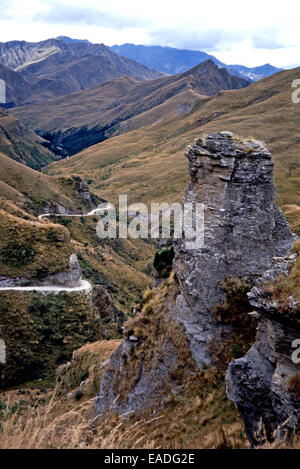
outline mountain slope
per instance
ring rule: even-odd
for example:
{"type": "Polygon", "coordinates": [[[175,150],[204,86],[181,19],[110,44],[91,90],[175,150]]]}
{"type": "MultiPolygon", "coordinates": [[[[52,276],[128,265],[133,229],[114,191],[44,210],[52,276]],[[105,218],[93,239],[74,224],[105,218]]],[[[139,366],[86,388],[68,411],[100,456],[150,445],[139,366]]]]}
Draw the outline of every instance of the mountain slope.
{"type": "Polygon", "coordinates": [[[103,44],[93,44],[86,42],[71,42],[67,44],[63,39],[49,39],[47,40],[38,42],[12,41],[4,43],[0,43],[0,63],[14,70],[23,71],[27,66],[39,63],[53,56],[58,54],[65,57],[81,58],[87,56],[100,56],[110,61],[115,64],[117,69],[119,66],[127,68],[127,74],[149,79],[159,76],[158,72],[154,72],[139,64],[125,58],[121,58],[116,54],[111,51],[103,44]]]}
{"type": "Polygon", "coordinates": [[[36,80],[27,79],[22,73],[10,69],[3,65],[0,65],[0,78],[6,82],[6,102],[3,107],[10,108],[21,105],[25,105],[31,103],[45,101],[49,99],[64,95],[73,92],[72,88],[66,81],[44,77],[40,79],[36,80]]]}
{"type": "Polygon", "coordinates": [[[86,55],[77,57],[72,55],[65,55],[61,53],[53,54],[42,61],[27,65],[22,68],[22,74],[29,79],[45,79],[60,80],[66,83],[70,88],[72,92],[81,90],[126,75],[131,76],[139,80],[159,78],[162,74],[158,72],[154,72],[139,64],[129,59],[122,58],[110,51],[104,46],[101,54],[92,55],[92,51],[86,55]]]}
{"type": "Polygon", "coordinates": [[[2,108],[0,108],[0,152],[1,152],[15,160],[36,169],[40,169],[45,166],[56,160],[57,158],[53,153],[46,149],[43,145],[46,142],[40,137],[34,133],[29,131],[20,123],[18,119],[10,114],[2,108]]]}
{"type": "Polygon", "coordinates": [[[82,192],[80,189],[80,178],[73,175],[70,177],[51,177],[34,170],[16,161],[0,152],[0,163],[1,167],[0,182],[0,197],[15,203],[18,207],[36,215],[44,212],[45,208],[51,206],[56,207],[60,206],[64,208],[66,212],[71,212],[75,211],[82,212],[87,211],[90,207],[86,198],[82,197],[82,192]]]}
{"type": "Polygon", "coordinates": [[[6,82],[8,92],[7,101],[13,106],[44,101],[56,97],[82,90],[122,76],[132,76],[138,80],[145,80],[157,78],[164,74],[151,70],[129,59],[121,57],[111,51],[102,44],[97,45],[83,42],[73,42],[66,44],[62,39],[51,39],[37,43],[30,43],[23,41],[16,41],[5,43],[0,43],[0,78],[6,82]]]}
{"type": "Polygon", "coordinates": [[[91,186],[95,192],[112,202],[116,202],[119,194],[127,193],[131,202],[170,201],[179,200],[187,181],[186,174],[186,162],[182,155],[185,146],[204,131],[229,130],[240,136],[250,136],[263,140],[272,152],[275,163],[275,173],[279,205],[292,204],[300,205],[300,165],[299,161],[300,145],[300,121],[299,106],[291,102],[291,82],[299,76],[300,68],[284,71],[239,90],[222,91],[217,95],[200,102],[188,113],[168,116],[162,121],[113,138],[85,150],[69,159],[52,164],[46,170],[48,174],[57,174],[75,172],[91,180],[91,186]]]}
{"type": "Polygon", "coordinates": [[[219,65],[224,66],[224,64],[213,56],[201,51],[182,50],[170,47],[152,46],[136,45],[127,43],[122,45],[115,45],[110,48],[113,52],[136,61],[152,69],[164,72],[170,74],[176,74],[184,72],[198,64],[210,59],[219,65]]]}
{"type": "Polygon", "coordinates": [[[184,73],[144,82],[138,82],[132,78],[125,78],[109,82],[97,87],[91,88],[82,92],[35,105],[18,108],[13,111],[25,124],[45,138],[51,141],[54,148],[58,146],[63,148],[70,155],[116,134],[125,132],[142,126],[151,124],[162,118],[166,118],[171,114],[180,114],[190,112],[195,105],[204,98],[225,89],[241,88],[249,84],[246,80],[232,76],[224,68],[220,68],[209,60],[184,73]]]}
{"type": "MultiPolygon", "coordinates": [[[[89,193],[87,184],[79,177],[73,174],[69,176],[54,177],[43,174],[25,166],[4,155],[0,151],[0,191],[1,207],[6,213],[24,220],[30,220],[34,222],[37,230],[57,224],[57,229],[62,228],[60,224],[66,226],[71,234],[73,250],[77,253],[84,277],[89,279],[94,285],[100,285],[110,293],[115,315],[113,321],[122,318],[122,314],[128,314],[136,303],[141,299],[143,291],[152,283],[149,275],[148,262],[153,256],[156,248],[154,243],[137,240],[101,240],[97,237],[96,228],[99,218],[95,216],[83,217],[68,217],[68,213],[86,214],[97,205],[97,198],[89,193]],[[44,221],[37,220],[37,215],[50,212],[66,214],[58,218],[53,217],[44,221]]],[[[49,243],[45,240],[44,247],[45,255],[50,256],[49,243]]],[[[0,251],[0,264],[4,254],[0,251]]],[[[111,329],[116,330],[116,324],[111,329]]],[[[50,243],[52,238],[49,234],[50,243]]]]}
{"type": "Polygon", "coordinates": [[[281,70],[268,64],[262,66],[250,68],[240,65],[227,65],[217,59],[217,58],[202,51],[197,51],[167,47],[155,46],[149,46],[129,44],[115,45],[109,48],[120,55],[136,61],[152,69],[171,74],[181,73],[209,59],[213,60],[216,64],[227,68],[229,72],[247,79],[251,81],[255,81],[273,74],[281,70]]]}

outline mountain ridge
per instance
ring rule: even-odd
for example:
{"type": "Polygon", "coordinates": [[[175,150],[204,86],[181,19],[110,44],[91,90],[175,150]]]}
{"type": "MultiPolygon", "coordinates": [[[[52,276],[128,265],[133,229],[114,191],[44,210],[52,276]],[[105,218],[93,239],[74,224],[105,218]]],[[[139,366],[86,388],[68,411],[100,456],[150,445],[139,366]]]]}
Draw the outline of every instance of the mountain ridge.
{"type": "Polygon", "coordinates": [[[69,156],[76,153],[84,148],[117,134],[126,132],[132,129],[131,122],[135,119],[134,127],[140,127],[148,123],[153,123],[163,116],[165,118],[171,113],[185,113],[190,111],[197,102],[223,90],[241,88],[250,84],[244,79],[230,75],[226,69],[218,67],[211,59],[181,74],[167,76],[154,80],[141,82],[128,77],[113,81],[64,97],[31,106],[17,108],[13,111],[23,122],[40,135],[49,140],[56,146],[63,147],[69,156]],[[161,112],[164,105],[164,113],[161,112]]]}
{"type": "Polygon", "coordinates": [[[186,184],[185,162],[181,155],[184,147],[201,133],[219,129],[224,131],[229,128],[238,135],[249,135],[265,141],[272,153],[275,163],[275,175],[278,194],[279,205],[293,204],[300,205],[299,190],[299,140],[298,136],[299,120],[299,105],[294,104],[291,99],[291,82],[299,76],[299,68],[283,71],[238,90],[220,91],[217,95],[200,99],[194,94],[183,95],[181,105],[187,105],[192,97],[198,99],[190,111],[179,114],[174,112],[165,117],[160,107],[155,121],[144,118],[144,127],[135,126],[135,118],[131,122],[131,131],[90,147],[69,159],[50,164],[45,171],[50,174],[74,171],[91,180],[91,187],[109,201],[115,203],[117,193],[128,193],[132,202],[166,201],[170,202],[177,201],[186,184]],[[172,191],[168,186],[172,177],[172,191]],[[142,186],[138,183],[139,179],[145,181],[142,186]]]}
{"type": "Polygon", "coordinates": [[[149,70],[144,66],[129,59],[121,57],[108,49],[104,44],[94,44],[83,42],[73,42],[66,44],[63,40],[49,39],[37,43],[22,41],[13,41],[5,43],[0,43],[0,78],[6,80],[9,94],[7,99],[10,103],[10,107],[17,105],[22,105],[34,102],[41,102],[59,96],[72,93],[122,76],[132,76],[138,80],[156,79],[164,75],[160,72],[149,70]]]}
{"type": "Polygon", "coordinates": [[[213,60],[218,65],[227,68],[229,72],[252,81],[256,81],[277,72],[282,70],[282,69],[266,64],[256,67],[248,67],[241,65],[228,65],[219,60],[215,57],[203,51],[199,51],[158,46],[149,46],[126,43],[121,45],[114,45],[109,48],[119,54],[137,61],[149,67],[166,73],[173,74],[183,72],[199,63],[209,59],[213,60]]]}

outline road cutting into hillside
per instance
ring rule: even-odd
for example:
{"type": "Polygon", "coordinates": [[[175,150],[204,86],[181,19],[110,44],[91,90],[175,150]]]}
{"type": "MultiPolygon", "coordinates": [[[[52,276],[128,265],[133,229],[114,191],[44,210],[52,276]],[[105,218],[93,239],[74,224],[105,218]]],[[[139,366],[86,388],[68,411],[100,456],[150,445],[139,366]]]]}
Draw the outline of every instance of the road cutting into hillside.
{"type": "Polygon", "coordinates": [[[89,281],[81,279],[79,287],[66,287],[57,285],[37,286],[30,286],[8,287],[0,287],[0,291],[18,291],[27,292],[34,291],[48,293],[72,292],[88,292],[92,290],[92,285],[89,281]]]}
{"type": "Polygon", "coordinates": [[[104,212],[109,210],[112,208],[111,204],[107,204],[107,205],[103,207],[99,207],[95,209],[94,209],[86,214],[67,214],[69,213],[64,214],[48,213],[42,214],[38,216],[38,219],[41,220],[44,218],[51,217],[51,216],[60,217],[87,217],[95,215],[100,215],[104,212]]]}

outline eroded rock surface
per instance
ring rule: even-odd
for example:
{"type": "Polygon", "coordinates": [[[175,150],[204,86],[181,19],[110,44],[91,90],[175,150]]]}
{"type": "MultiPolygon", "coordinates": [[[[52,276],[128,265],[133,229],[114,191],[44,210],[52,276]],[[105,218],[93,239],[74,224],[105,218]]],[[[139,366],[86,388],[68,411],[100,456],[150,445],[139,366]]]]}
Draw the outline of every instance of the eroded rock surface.
{"type": "MultiPolygon", "coordinates": [[[[228,132],[209,134],[195,141],[195,145],[187,148],[191,181],[186,190],[182,202],[204,203],[205,229],[203,247],[187,250],[186,239],[177,240],[174,244],[175,256],[173,264],[176,276],[179,282],[179,291],[171,293],[172,300],[166,300],[167,296],[163,297],[159,311],[159,304],[154,312],[136,314],[149,314],[148,324],[153,325],[160,313],[154,344],[147,339],[148,329],[138,341],[133,330],[111,357],[110,365],[102,380],[99,395],[96,404],[96,415],[112,409],[117,412],[139,411],[162,403],[164,394],[176,391],[176,382],[168,386],[182,346],[174,346],[174,330],[186,338],[176,343],[187,343],[189,353],[199,370],[215,363],[211,345],[230,332],[230,326],[217,322],[213,308],[226,297],[221,283],[228,278],[244,279],[252,285],[259,285],[263,273],[271,270],[277,275],[288,271],[288,263],[278,268],[279,259],[289,254],[293,245],[293,237],[283,214],[276,206],[276,196],[273,178],[273,164],[270,153],[260,141],[241,141],[228,132]],[[150,361],[145,365],[145,357],[159,355],[159,368],[150,361]],[[124,387],[123,383],[130,378],[130,386],[124,387]],[[122,404],[116,404],[120,393],[122,404]],[[162,313],[164,301],[168,303],[162,313]],[[131,371],[133,366],[137,369],[132,375],[131,371]],[[131,354],[136,356],[135,360],[130,359],[131,354]],[[171,333],[169,323],[174,325],[171,333]],[[166,342],[166,332],[170,336],[166,342]]],[[[265,374],[270,381],[274,365],[267,355],[258,365],[258,373],[265,374]]],[[[268,345],[265,355],[271,351],[268,345]]],[[[254,348],[253,356],[259,352],[254,348]]],[[[253,357],[253,368],[257,366],[253,357]]],[[[187,353],[184,360],[189,360],[187,353]]]]}
{"type": "MultiPolygon", "coordinates": [[[[254,447],[267,441],[290,440],[294,433],[299,431],[300,426],[300,322],[299,305],[290,296],[289,304],[285,305],[286,311],[282,311],[279,305],[263,287],[253,287],[248,295],[251,303],[255,309],[254,313],[259,321],[255,343],[244,357],[234,361],[230,364],[226,375],[227,393],[229,398],[234,401],[244,421],[245,429],[249,440],[254,447]],[[298,352],[294,349],[298,345],[298,352]]],[[[292,260],[292,255],[282,261],[283,272],[292,260]]],[[[274,272],[270,271],[264,274],[263,279],[274,279],[274,272]]]]}
{"type": "Polygon", "coordinates": [[[213,339],[217,338],[219,325],[212,317],[213,307],[225,297],[221,284],[225,278],[245,278],[255,284],[263,273],[277,262],[276,257],[283,256],[292,248],[293,240],[289,226],[283,214],[276,206],[276,193],[273,178],[273,163],[271,155],[261,142],[252,140],[240,140],[227,131],[203,136],[195,141],[195,145],[187,148],[186,155],[188,159],[191,181],[185,192],[183,203],[204,203],[204,246],[199,249],[186,249],[186,239],[177,240],[174,245],[175,253],[174,267],[185,300],[194,315],[197,328],[203,332],[199,335],[200,356],[197,352],[195,358],[199,366],[213,361],[209,351],[209,345],[213,339]]]}

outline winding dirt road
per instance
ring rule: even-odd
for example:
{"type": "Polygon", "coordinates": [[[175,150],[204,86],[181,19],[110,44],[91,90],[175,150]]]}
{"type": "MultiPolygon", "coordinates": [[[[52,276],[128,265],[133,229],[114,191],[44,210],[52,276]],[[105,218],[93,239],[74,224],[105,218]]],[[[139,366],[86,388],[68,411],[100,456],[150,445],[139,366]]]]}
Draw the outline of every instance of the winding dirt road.
{"type": "Polygon", "coordinates": [[[77,287],[68,287],[51,285],[45,286],[28,286],[22,287],[24,286],[12,287],[0,287],[0,291],[21,291],[26,292],[33,291],[37,291],[49,293],[72,292],[79,292],[83,291],[88,292],[92,290],[92,285],[89,281],[85,280],[82,279],[79,286],[77,287]]]}

